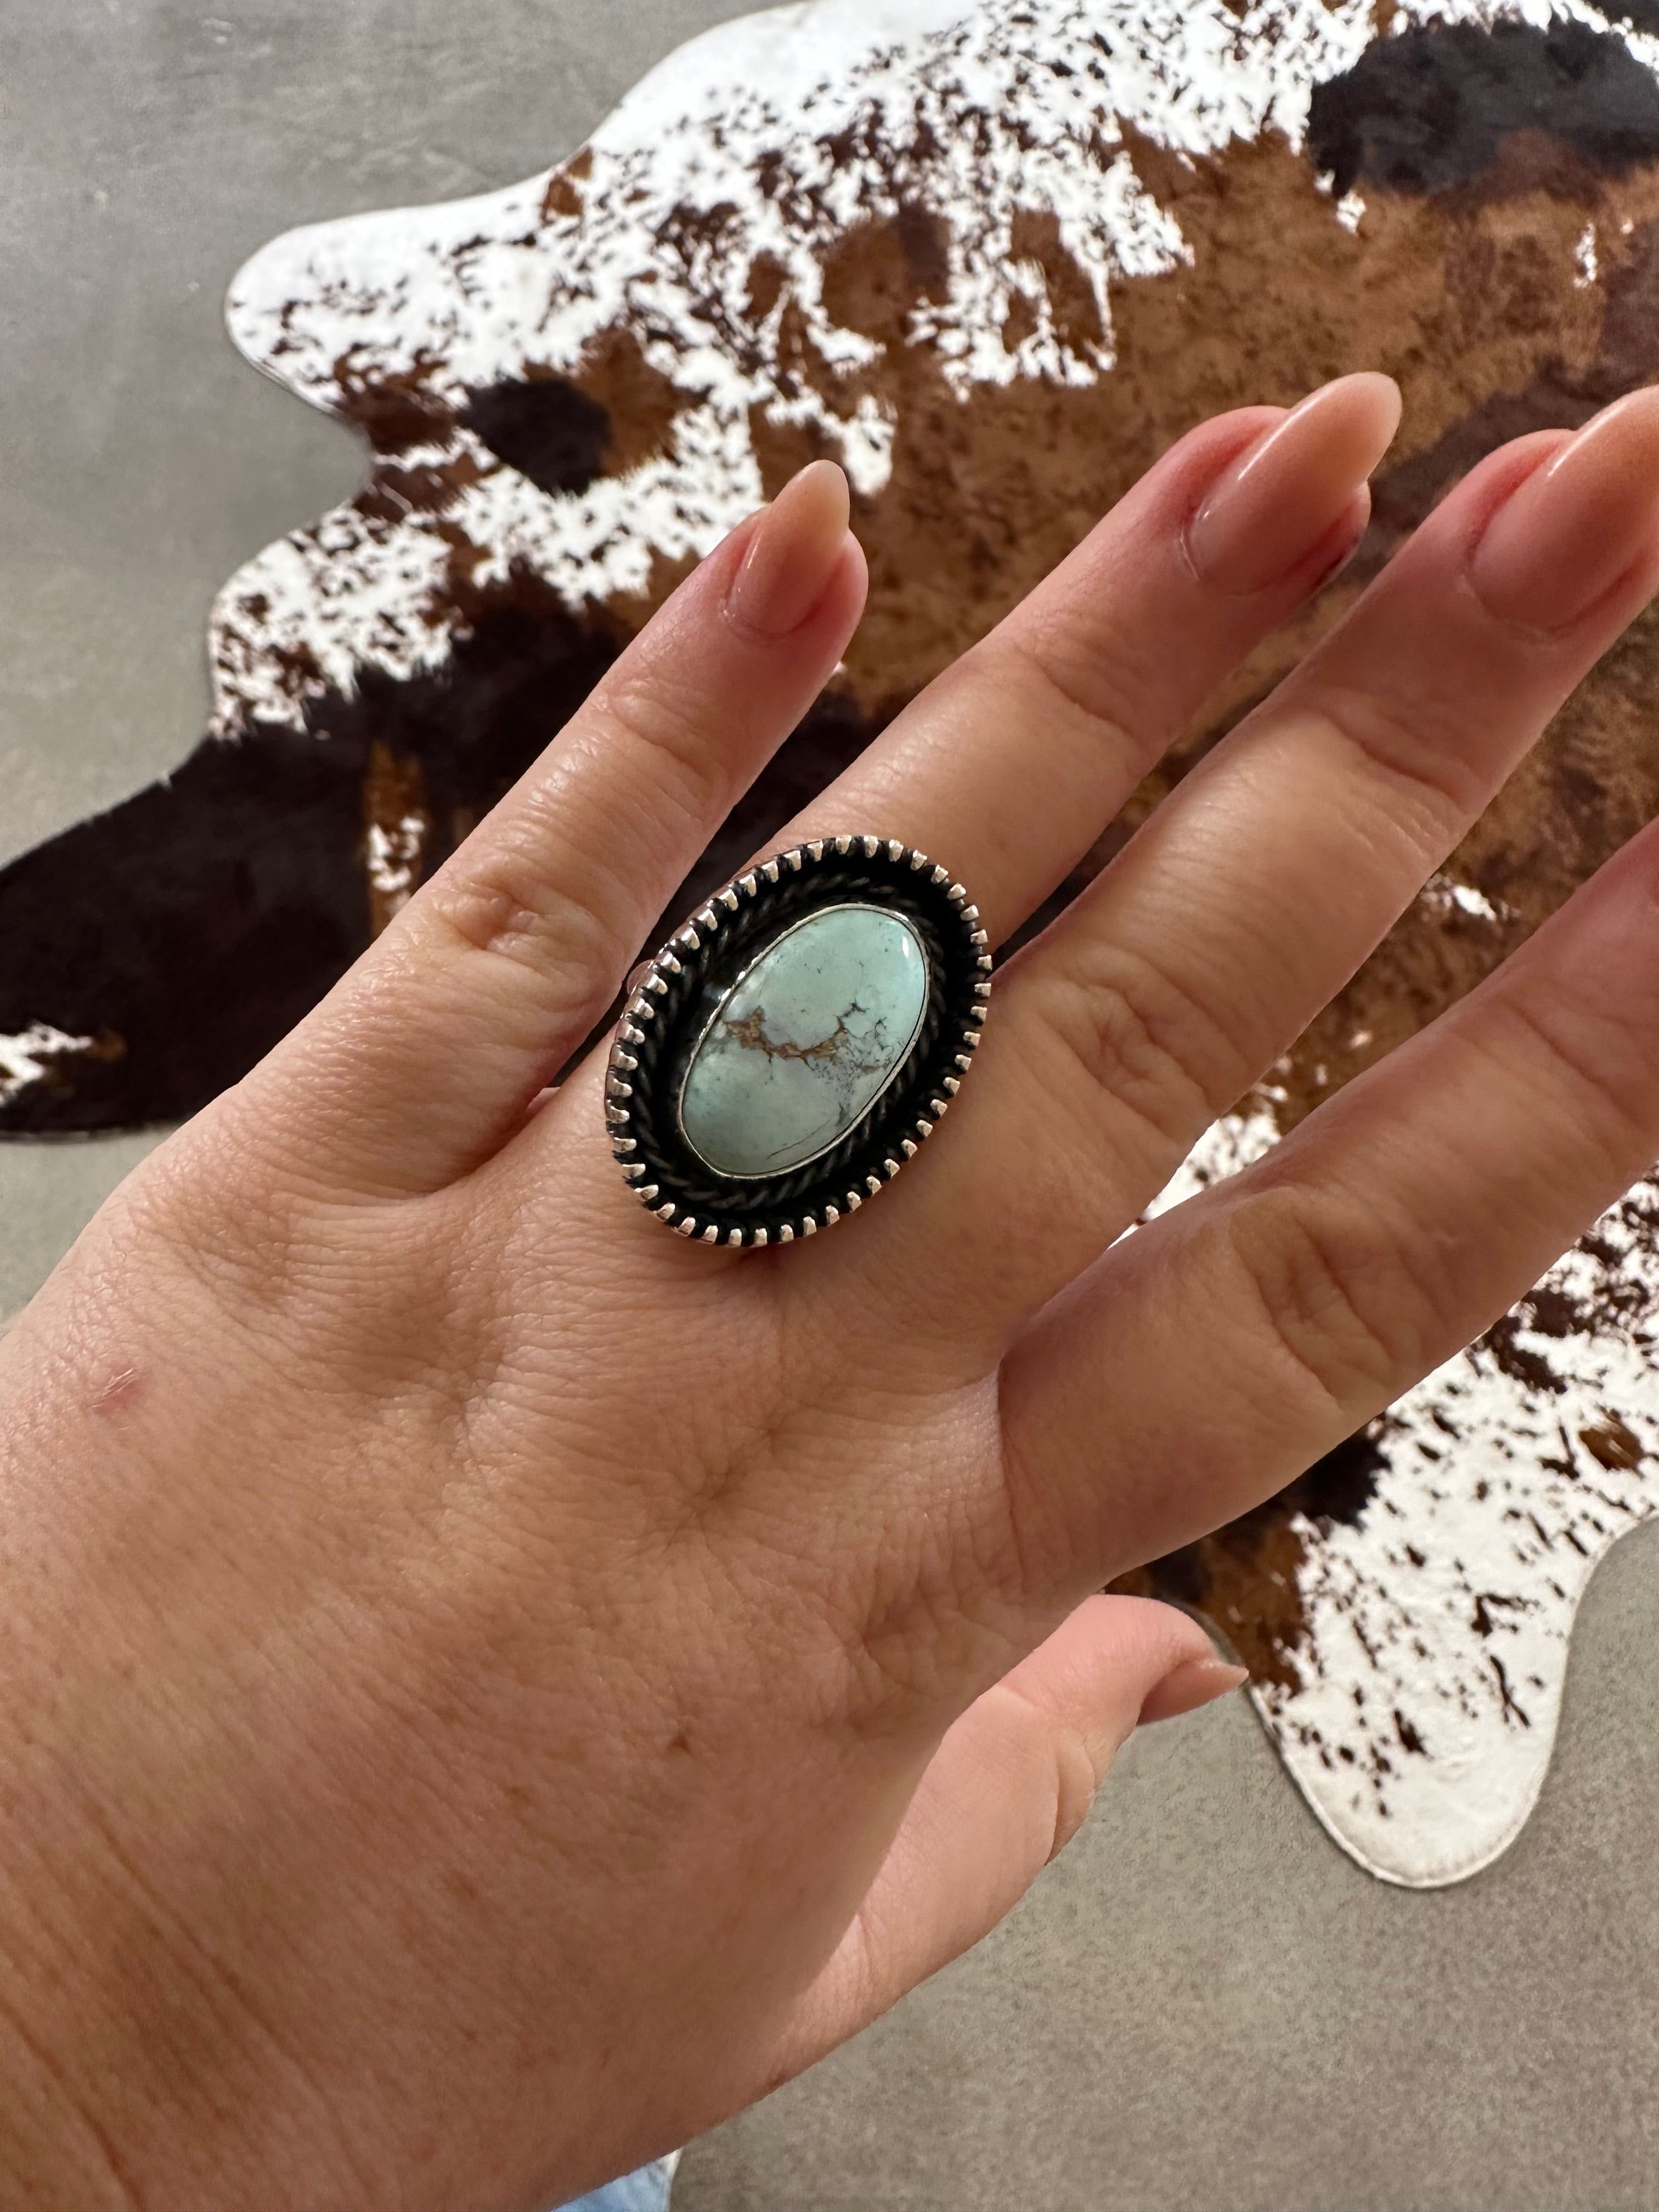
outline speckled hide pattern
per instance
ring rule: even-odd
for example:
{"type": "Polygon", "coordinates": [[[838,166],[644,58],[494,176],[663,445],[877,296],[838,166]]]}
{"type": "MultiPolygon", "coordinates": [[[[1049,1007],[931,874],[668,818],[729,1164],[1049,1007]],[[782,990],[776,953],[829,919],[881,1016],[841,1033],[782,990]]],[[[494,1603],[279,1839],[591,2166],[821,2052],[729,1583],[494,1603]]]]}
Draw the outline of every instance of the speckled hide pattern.
{"type": "MultiPolygon", "coordinates": [[[[527,763],[686,568],[754,503],[819,453],[847,465],[872,572],[872,607],[845,668],[672,902],[677,920],[1052,566],[1171,440],[1206,414],[1378,366],[1401,381],[1407,414],[1360,561],[1301,624],[1245,668],[1091,854],[1080,882],[1333,618],[1452,482],[1502,439],[1586,416],[1659,370],[1659,3],[1499,11],[1386,0],[817,0],[720,28],[653,71],[569,163],[481,199],[328,223],[276,240],[235,280],[229,325],[252,362],[362,430],[374,460],[356,499],[261,553],[225,587],[212,617],[213,728],[173,776],[0,873],[0,1130],[20,1135],[125,1127],[185,1115],[238,1075],[313,1001],[527,763]]],[[[1522,1826],[1548,1763],[1574,1612],[1597,1558],[1650,1510],[1658,1428],[1659,1183],[1638,1188],[1498,1327],[1257,1513],[1127,1581],[1207,1610],[1252,1666],[1257,1708],[1320,1818],[1357,1859],[1395,1882],[1443,1884],[1488,1863],[1522,1826]]],[[[1651,723],[1659,625],[1650,617],[1605,660],[1528,766],[1340,1000],[1194,1155],[1170,1200],[1250,1157],[1481,977],[1645,817],[1659,799],[1651,723]]]]}

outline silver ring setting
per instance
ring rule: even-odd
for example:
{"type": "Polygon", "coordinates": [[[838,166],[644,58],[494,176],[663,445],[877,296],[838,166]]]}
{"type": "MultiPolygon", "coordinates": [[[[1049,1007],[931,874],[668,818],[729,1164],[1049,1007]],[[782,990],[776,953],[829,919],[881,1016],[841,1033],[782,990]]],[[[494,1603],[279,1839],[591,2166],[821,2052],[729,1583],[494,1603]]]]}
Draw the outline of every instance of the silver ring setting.
{"type": "Polygon", "coordinates": [[[954,1098],[979,1047],[990,989],[991,951],[975,907],[947,869],[896,840],[843,834],[781,851],[719,890],[634,976],[611,1048],[606,1080],[606,1115],[613,1149],[633,1194],[663,1224],[687,1239],[751,1250],[816,1235],[867,1205],[931,1137],[954,1098]]]}

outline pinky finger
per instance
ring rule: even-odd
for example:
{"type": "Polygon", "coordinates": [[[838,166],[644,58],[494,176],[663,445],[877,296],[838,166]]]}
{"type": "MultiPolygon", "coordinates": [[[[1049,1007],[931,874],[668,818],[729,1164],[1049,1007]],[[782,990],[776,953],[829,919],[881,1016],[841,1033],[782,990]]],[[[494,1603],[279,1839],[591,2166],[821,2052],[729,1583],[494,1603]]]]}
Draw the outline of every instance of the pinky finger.
{"type": "Polygon", "coordinates": [[[1054,1595],[1089,1586],[1221,1525],[1272,1494],[1494,1322],[1659,1157],[1659,823],[1641,833],[1486,984],[1313,1115],[1253,1168],[1117,1245],[1044,1316],[1005,1363],[1003,1402],[1017,1521],[1054,1595]]]}
{"type": "Polygon", "coordinates": [[[320,1006],[234,1096],[245,1130],[303,1130],[303,1164],[330,1183],[389,1194],[436,1188],[485,1158],[520,1127],[526,1109],[604,1014],[657,917],[722,819],[829,679],[862,610],[866,580],[862,556],[848,530],[848,488],[839,470],[821,461],[801,471],[770,507],[739,527],[678,587],[540,757],[320,1006]]]}

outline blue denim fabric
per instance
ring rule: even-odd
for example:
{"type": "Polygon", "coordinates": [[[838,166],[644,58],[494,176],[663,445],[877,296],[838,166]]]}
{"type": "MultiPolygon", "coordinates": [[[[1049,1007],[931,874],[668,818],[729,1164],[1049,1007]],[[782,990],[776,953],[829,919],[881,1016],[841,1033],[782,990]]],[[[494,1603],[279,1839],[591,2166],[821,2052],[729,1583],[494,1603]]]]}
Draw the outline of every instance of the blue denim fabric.
{"type": "Polygon", "coordinates": [[[561,2212],[666,2212],[678,2153],[623,2176],[561,2209],[561,2212]]]}

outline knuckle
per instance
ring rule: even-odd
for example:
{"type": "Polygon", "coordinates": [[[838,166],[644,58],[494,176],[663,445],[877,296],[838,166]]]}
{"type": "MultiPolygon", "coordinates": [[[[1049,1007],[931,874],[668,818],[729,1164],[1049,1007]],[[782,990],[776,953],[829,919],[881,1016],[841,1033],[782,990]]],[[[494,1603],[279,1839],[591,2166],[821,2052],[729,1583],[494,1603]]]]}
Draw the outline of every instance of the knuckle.
{"type": "Polygon", "coordinates": [[[304,1208],[301,1198],[227,1101],[219,1101],[149,1157],[129,1187],[127,1212],[142,1232],[200,1272],[232,1285],[249,1304],[270,1304],[301,1231],[304,1208]]]}
{"type": "Polygon", "coordinates": [[[304,1194],[283,1178],[277,1163],[239,1141],[221,1114],[216,1127],[185,1130],[137,1177],[126,1206],[126,1223],[140,1240],[133,1249],[164,1255],[166,1279],[190,1286],[193,1297],[205,1298],[227,1342],[257,1342],[262,1354],[292,1346],[296,1330],[320,1316],[335,1326],[341,1301],[330,1296],[331,1286],[351,1263],[356,1246],[327,1200],[304,1194]]]}
{"type": "Polygon", "coordinates": [[[1005,1680],[987,1694],[1016,1709],[1015,1717],[1022,1733],[1033,1737],[1042,1746],[1042,1761],[1052,1796],[1052,1832],[1045,1863],[1051,1863],[1085,1826],[1104,1776],[1079,1730],[1062,1722],[1029,1696],[1016,1681],[1005,1680]]]}
{"type": "Polygon", "coordinates": [[[1492,1054],[1508,1081],[1522,1068],[1528,1091],[1540,1100],[1553,1091],[1559,1097],[1576,1152],[1601,1152],[1611,1169],[1639,1173],[1651,1151],[1651,1091],[1642,1079],[1645,1064],[1630,1051],[1628,1032],[1617,1032],[1601,1042],[1591,1032],[1591,1018],[1583,1006],[1571,1007],[1517,987],[1492,999],[1492,1054]]]}
{"type": "Polygon", "coordinates": [[[1103,1095],[1170,1144],[1182,1144],[1233,1103],[1249,1079],[1247,1057],[1215,1015],[1165,971],[1121,946],[1091,947],[1087,969],[1074,972],[1048,1007],[1048,1021],[1094,1094],[1103,1095]]]}
{"type": "Polygon", "coordinates": [[[1365,773],[1382,784],[1389,818],[1403,827],[1416,844],[1438,855],[1486,802],[1486,780],[1474,757],[1480,750],[1468,714],[1454,702],[1392,698],[1385,693],[1346,686],[1322,687],[1308,712],[1342,752],[1355,759],[1365,773]]]}
{"type": "Polygon", "coordinates": [[[711,809],[721,808],[729,783],[714,723],[713,702],[680,684],[665,681],[660,669],[636,672],[620,670],[603,681],[590,702],[589,726],[595,744],[634,756],[635,798],[639,804],[657,803],[684,819],[702,819],[711,809]]]}
{"type": "Polygon", "coordinates": [[[1118,649],[1103,656],[1099,640],[1073,641],[1066,626],[1053,623],[1028,633],[1014,630],[997,641],[997,649],[1008,654],[1029,711],[1034,706],[1050,722],[1056,716],[1084,726],[1095,748],[1133,764],[1151,748],[1134,735],[1141,720],[1129,710],[1144,689],[1136,672],[1118,649]]]}
{"type": "Polygon", "coordinates": [[[434,884],[427,910],[465,951],[498,956],[544,972],[554,952],[556,970],[571,979],[571,998],[586,998],[594,970],[610,968],[615,939],[610,913],[612,888],[592,861],[582,871],[586,880],[580,890],[568,883],[561,862],[525,838],[497,843],[434,884]]]}
{"type": "Polygon", "coordinates": [[[1438,1304],[1430,1285],[1413,1267],[1404,1245],[1369,1217],[1363,1225],[1331,1218],[1311,1194],[1283,1188],[1254,1195],[1228,1216],[1227,1232],[1232,1266],[1273,1350],[1316,1392],[1322,1403],[1341,1407],[1345,1419],[1357,1404],[1372,1411],[1411,1382],[1433,1360],[1427,1352],[1438,1304]]]}
{"type": "Polygon", "coordinates": [[[649,678],[623,678],[595,693],[542,781],[516,795],[505,816],[475,838],[434,878],[411,911],[436,923],[465,951],[497,955],[531,969],[572,1010],[610,1000],[624,963],[635,955],[642,923],[636,886],[606,857],[612,841],[592,834],[592,806],[582,799],[596,756],[603,755],[608,814],[628,819],[629,875],[677,879],[684,853],[700,844],[729,797],[718,754],[689,698],[678,700],[649,678]]]}
{"type": "Polygon", "coordinates": [[[1076,1730],[1062,1729],[1054,1747],[1055,1803],[1053,1836],[1048,1856],[1051,1863],[1081,1830],[1093,1806],[1102,1778],[1086,1746],[1076,1730]]]}

